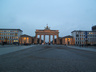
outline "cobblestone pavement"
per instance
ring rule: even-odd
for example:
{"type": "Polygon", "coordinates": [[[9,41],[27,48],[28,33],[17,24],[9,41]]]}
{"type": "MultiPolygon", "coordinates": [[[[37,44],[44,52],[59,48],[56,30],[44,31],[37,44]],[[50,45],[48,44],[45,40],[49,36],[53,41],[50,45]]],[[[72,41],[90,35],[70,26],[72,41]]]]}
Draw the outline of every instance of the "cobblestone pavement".
{"type": "Polygon", "coordinates": [[[2,55],[0,55],[0,72],[96,72],[96,52],[82,50],[71,48],[65,47],[67,46],[59,45],[36,45],[38,46],[34,46],[30,48],[18,51],[15,52],[2,55]]]}
{"type": "Polygon", "coordinates": [[[73,46],[66,46],[71,48],[83,50],[96,52],[96,48],[94,47],[85,47],[73,46]]]}
{"type": "Polygon", "coordinates": [[[12,45],[3,45],[5,46],[0,46],[0,55],[6,54],[12,52],[18,51],[21,50],[32,47],[32,46],[36,46],[34,45],[30,45],[26,46],[22,45],[24,46],[18,45],[20,46],[12,45]]]}

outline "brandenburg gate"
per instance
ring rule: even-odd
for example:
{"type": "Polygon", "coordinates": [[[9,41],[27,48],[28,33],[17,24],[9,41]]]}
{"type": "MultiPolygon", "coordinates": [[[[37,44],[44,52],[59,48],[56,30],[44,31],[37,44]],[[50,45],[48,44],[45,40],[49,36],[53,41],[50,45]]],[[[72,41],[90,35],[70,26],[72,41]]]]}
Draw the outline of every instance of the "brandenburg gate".
{"type": "Polygon", "coordinates": [[[50,37],[52,34],[53,38],[53,45],[54,43],[54,36],[56,36],[56,44],[58,44],[58,37],[59,31],[57,30],[50,30],[50,29],[47,25],[47,28],[46,26],[44,30],[36,30],[35,33],[36,34],[35,39],[35,44],[37,44],[37,39],[39,34],[40,39],[39,37],[39,42],[41,45],[41,37],[43,34],[44,39],[43,42],[45,45],[45,35],[49,35],[49,44],[50,42],[50,37]]]}

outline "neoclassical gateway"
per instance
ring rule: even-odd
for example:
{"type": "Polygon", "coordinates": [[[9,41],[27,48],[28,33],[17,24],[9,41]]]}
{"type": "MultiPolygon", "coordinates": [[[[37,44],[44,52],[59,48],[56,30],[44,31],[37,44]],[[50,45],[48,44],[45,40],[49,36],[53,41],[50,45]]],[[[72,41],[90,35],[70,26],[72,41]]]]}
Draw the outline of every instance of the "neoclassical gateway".
{"type": "Polygon", "coordinates": [[[50,37],[52,34],[53,38],[53,45],[54,43],[54,38],[56,35],[56,44],[60,43],[59,42],[58,40],[59,32],[58,30],[50,30],[50,29],[47,25],[47,28],[46,26],[44,30],[36,30],[35,33],[36,33],[35,44],[37,44],[37,38],[38,40],[37,36],[38,38],[38,34],[40,38],[39,39],[39,44],[41,44],[41,38],[42,34],[44,38],[43,40],[44,42],[43,43],[45,44],[45,36],[48,35],[49,35],[49,45],[50,43],[50,37]]]}

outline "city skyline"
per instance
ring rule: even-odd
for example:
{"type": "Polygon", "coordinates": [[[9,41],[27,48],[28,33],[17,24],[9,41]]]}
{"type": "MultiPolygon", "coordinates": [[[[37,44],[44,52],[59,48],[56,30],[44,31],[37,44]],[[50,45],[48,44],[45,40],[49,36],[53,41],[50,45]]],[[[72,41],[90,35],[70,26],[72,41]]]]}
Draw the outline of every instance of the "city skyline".
{"type": "Polygon", "coordinates": [[[70,1],[72,0],[67,1],[63,0],[57,1],[59,0],[47,0],[49,1],[42,0],[38,1],[40,0],[31,1],[33,0],[13,0],[0,0],[0,28],[10,28],[21,29],[23,30],[23,34],[27,34],[31,36],[35,36],[35,30],[38,29],[44,29],[44,26],[45,28],[47,23],[51,30],[59,30],[59,36],[62,37],[67,35],[71,35],[71,31],[76,30],[88,30],[90,31],[92,26],[95,25],[96,25],[96,4],[95,6],[96,1],[94,0],[82,0],[78,1],[74,0],[70,1]]]}

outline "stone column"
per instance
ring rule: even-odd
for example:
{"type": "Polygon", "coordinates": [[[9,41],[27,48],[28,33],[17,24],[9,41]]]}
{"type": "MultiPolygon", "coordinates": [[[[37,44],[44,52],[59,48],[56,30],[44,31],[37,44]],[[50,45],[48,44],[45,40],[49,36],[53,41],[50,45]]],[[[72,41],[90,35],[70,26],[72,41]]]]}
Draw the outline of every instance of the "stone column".
{"type": "Polygon", "coordinates": [[[57,37],[56,42],[58,45],[58,34],[56,35],[57,37]]]}
{"type": "Polygon", "coordinates": [[[45,45],[45,34],[44,37],[44,42],[43,42],[45,45]]]}
{"type": "Polygon", "coordinates": [[[27,42],[27,36],[26,38],[26,44],[27,42]]]}
{"type": "MultiPolygon", "coordinates": [[[[22,37],[20,37],[21,43],[22,45],[22,37]]],[[[12,43],[12,42],[11,41],[11,43],[12,43]]]]}
{"type": "Polygon", "coordinates": [[[40,36],[39,42],[41,45],[41,34],[40,36]]]}
{"type": "Polygon", "coordinates": [[[37,45],[37,35],[38,37],[37,33],[36,36],[35,42],[37,45]]]}
{"type": "Polygon", "coordinates": [[[50,43],[50,34],[49,36],[49,45],[50,43]]]}
{"type": "Polygon", "coordinates": [[[54,34],[53,36],[53,45],[54,43],[54,34]]]}

